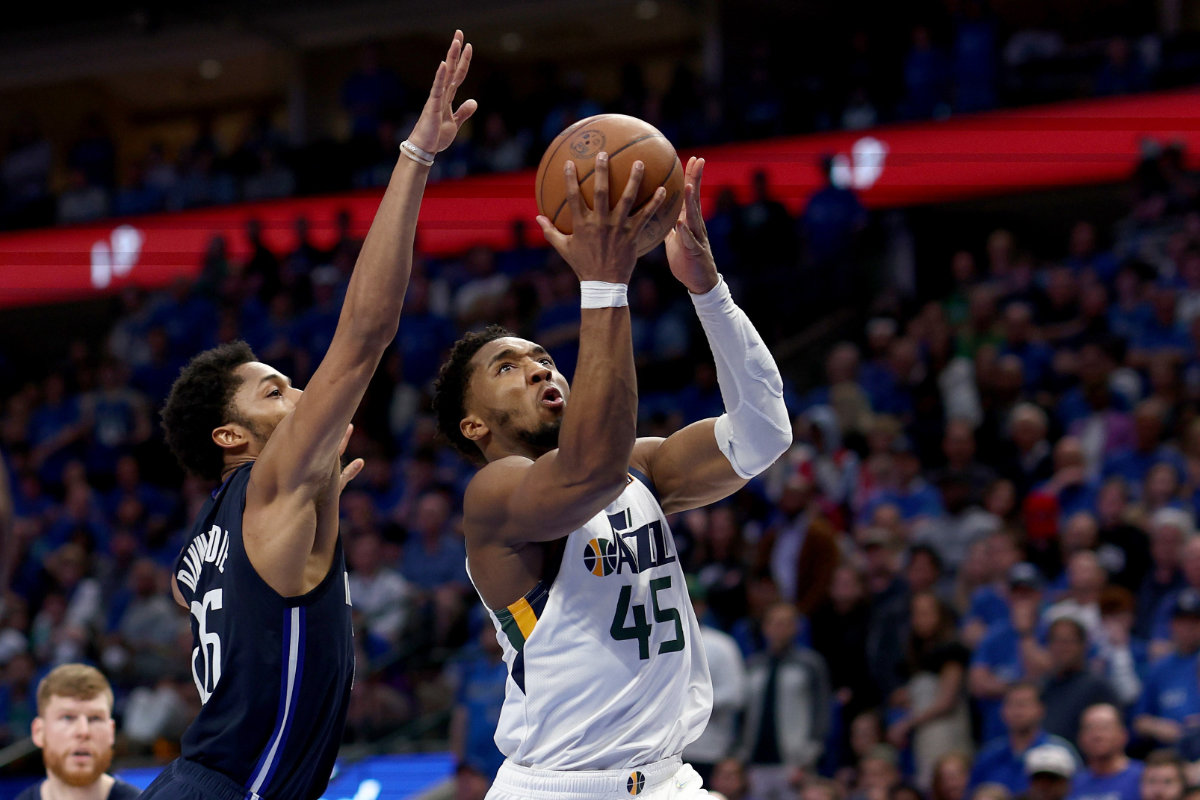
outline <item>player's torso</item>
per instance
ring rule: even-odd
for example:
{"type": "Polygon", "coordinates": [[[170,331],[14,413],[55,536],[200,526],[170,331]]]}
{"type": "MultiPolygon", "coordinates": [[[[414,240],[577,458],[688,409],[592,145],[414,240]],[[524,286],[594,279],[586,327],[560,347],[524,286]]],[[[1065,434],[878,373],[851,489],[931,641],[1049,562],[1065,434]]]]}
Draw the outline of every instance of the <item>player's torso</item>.
{"type": "Polygon", "coordinates": [[[250,468],[245,466],[229,478],[198,518],[189,541],[176,566],[176,582],[189,605],[193,638],[190,671],[204,706],[183,737],[182,756],[223,773],[264,798],[316,798],[326,784],[342,734],[354,669],[350,597],[340,541],[328,573],[312,591],[295,598],[282,598],[258,575],[247,557],[242,538],[242,516],[250,468]]]}
{"type": "Polygon", "coordinates": [[[652,492],[632,476],[623,494],[566,539],[557,575],[548,586],[543,581],[522,599],[493,614],[510,676],[496,739],[501,750],[518,764],[546,769],[612,769],[650,763],[677,754],[703,731],[711,706],[711,686],[699,633],[668,524],[652,492]]]}

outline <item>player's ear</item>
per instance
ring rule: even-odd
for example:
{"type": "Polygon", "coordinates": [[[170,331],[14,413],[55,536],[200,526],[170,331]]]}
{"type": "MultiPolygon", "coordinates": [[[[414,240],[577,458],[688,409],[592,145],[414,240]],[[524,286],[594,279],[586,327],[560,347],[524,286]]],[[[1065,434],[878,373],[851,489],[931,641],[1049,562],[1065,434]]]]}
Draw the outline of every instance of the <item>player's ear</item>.
{"type": "Polygon", "coordinates": [[[473,442],[478,442],[491,432],[488,426],[478,415],[471,414],[460,420],[460,431],[464,437],[473,442]]]}
{"type": "Polygon", "coordinates": [[[249,439],[248,431],[243,426],[232,422],[213,429],[211,436],[214,443],[223,449],[231,449],[246,443],[249,439]]]}
{"type": "Polygon", "coordinates": [[[31,727],[31,737],[34,744],[39,748],[44,748],[45,744],[44,733],[44,721],[39,715],[32,720],[31,727]]]}

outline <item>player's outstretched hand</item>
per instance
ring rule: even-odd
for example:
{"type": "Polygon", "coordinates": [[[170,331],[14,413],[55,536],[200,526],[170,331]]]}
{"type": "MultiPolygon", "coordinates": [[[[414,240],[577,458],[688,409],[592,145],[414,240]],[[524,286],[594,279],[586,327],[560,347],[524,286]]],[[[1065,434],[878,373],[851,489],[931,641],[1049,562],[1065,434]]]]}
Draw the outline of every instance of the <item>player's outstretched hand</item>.
{"type": "MultiPolygon", "coordinates": [[[[364,459],[360,458],[356,458],[342,468],[340,473],[339,494],[344,490],[351,480],[353,480],[362,470],[365,465],[364,459]]],[[[349,424],[339,446],[339,457],[343,455],[347,447],[354,428],[353,424],[349,424]]]]}
{"type": "Polygon", "coordinates": [[[691,157],[688,162],[685,173],[684,198],[679,217],[665,240],[666,253],[672,274],[693,293],[702,294],[712,289],[718,283],[718,275],[700,207],[700,187],[705,162],[703,158],[691,157]]]}
{"type": "Polygon", "coordinates": [[[623,192],[615,207],[609,210],[609,160],[607,152],[600,152],[595,159],[593,209],[588,207],[581,195],[575,162],[569,158],[565,162],[566,201],[571,213],[573,233],[568,235],[559,231],[547,217],[539,214],[537,221],[547,240],[568,263],[581,281],[588,280],[628,284],[637,258],[637,240],[643,229],[665,200],[666,191],[661,186],[637,213],[630,214],[645,171],[643,162],[635,160],[623,192]]]}
{"type": "Polygon", "coordinates": [[[452,107],[456,91],[466,78],[473,53],[472,45],[464,42],[462,30],[456,30],[444,61],[439,64],[430,93],[420,115],[408,139],[414,146],[435,154],[444,150],[453,142],[463,123],[473,115],[477,108],[475,99],[465,100],[455,112],[452,107]]]}

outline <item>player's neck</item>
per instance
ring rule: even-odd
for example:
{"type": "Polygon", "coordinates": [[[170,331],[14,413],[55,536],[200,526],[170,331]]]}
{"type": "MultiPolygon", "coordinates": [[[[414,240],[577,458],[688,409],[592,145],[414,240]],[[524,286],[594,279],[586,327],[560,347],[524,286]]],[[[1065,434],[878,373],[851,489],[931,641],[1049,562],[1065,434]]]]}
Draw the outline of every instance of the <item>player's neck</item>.
{"type": "Polygon", "coordinates": [[[41,788],[41,800],[106,800],[116,780],[109,775],[103,775],[91,784],[83,787],[71,786],[52,774],[48,774],[46,779],[41,788]]]}
{"type": "Polygon", "coordinates": [[[229,478],[230,475],[240,467],[248,463],[252,463],[256,457],[255,455],[245,455],[243,456],[238,456],[227,459],[223,468],[220,479],[222,483],[229,478]]]}

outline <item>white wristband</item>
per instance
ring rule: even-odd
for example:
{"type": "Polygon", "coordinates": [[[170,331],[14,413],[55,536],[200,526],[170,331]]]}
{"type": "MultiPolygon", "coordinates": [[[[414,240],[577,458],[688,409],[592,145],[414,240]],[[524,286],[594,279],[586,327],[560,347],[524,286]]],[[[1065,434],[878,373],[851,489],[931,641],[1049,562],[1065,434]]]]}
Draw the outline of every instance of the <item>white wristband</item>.
{"type": "Polygon", "coordinates": [[[400,145],[401,152],[412,160],[424,166],[433,166],[435,155],[416,146],[406,139],[400,145]]]}
{"type": "Polygon", "coordinates": [[[581,309],[593,309],[628,306],[627,294],[628,286],[625,284],[586,280],[580,282],[581,298],[581,309]]]}

